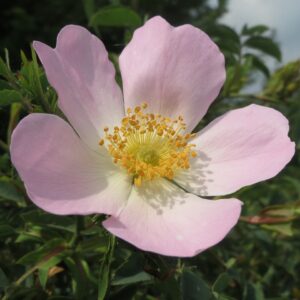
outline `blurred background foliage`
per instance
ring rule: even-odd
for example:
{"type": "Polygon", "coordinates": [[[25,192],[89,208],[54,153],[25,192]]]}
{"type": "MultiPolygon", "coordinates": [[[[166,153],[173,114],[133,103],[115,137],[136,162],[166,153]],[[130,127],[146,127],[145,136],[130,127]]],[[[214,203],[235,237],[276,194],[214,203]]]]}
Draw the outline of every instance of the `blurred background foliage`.
{"type": "Polygon", "coordinates": [[[300,186],[299,151],[286,169],[276,178],[239,191],[233,195],[244,201],[243,214],[239,223],[227,238],[218,245],[191,259],[170,258],[140,251],[126,243],[110,236],[101,228],[101,222],[105,217],[96,215],[84,217],[71,216],[63,217],[48,214],[35,207],[28,199],[23,185],[10,162],[9,147],[11,134],[18,121],[28,113],[44,111],[50,113],[61,114],[56,105],[56,93],[48,84],[45,76],[30,45],[33,40],[40,40],[54,46],[56,35],[63,25],[73,23],[83,25],[99,36],[104,42],[110,52],[110,57],[116,65],[118,56],[130,38],[134,30],[152,16],[160,14],[174,25],[190,23],[206,31],[220,47],[226,58],[227,80],[221,94],[212,106],[207,116],[197,125],[197,131],[217,116],[231,109],[255,103],[276,108],[289,118],[291,128],[290,135],[299,150],[300,130],[300,61],[291,62],[272,73],[264,61],[269,56],[280,62],[281,52],[268,27],[260,24],[253,27],[246,26],[239,32],[220,23],[219,19],[226,12],[227,0],[219,0],[217,7],[212,8],[207,0],[123,0],[54,0],[50,1],[26,0],[15,1],[1,0],[0,46],[1,50],[0,71],[0,295],[3,299],[50,299],[54,300],[80,299],[189,300],[228,299],[259,300],[300,299],[300,186]],[[247,87],[257,81],[259,72],[265,76],[265,85],[258,94],[246,93],[247,87]]]}

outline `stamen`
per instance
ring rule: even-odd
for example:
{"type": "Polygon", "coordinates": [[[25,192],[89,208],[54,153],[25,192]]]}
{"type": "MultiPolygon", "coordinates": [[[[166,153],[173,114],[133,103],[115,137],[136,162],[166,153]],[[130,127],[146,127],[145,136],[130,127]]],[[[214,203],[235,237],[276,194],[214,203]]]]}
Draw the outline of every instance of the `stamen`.
{"type": "Polygon", "coordinates": [[[99,146],[104,146],[105,144],[115,163],[126,169],[129,174],[134,177],[134,183],[137,187],[141,186],[143,181],[148,181],[160,177],[164,177],[172,180],[177,170],[190,168],[190,159],[197,156],[196,152],[191,149],[196,146],[187,142],[196,135],[194,134],[184,134],[186,127],[182,116],[179,116],[175,119],[164,117],[159,114],[147,113],[144,112],[148,107],[147,103],[143,103],[139,106],[137,106],[133,109],[127,108],[127,114],[121,121],[121,126],[114,126],[113,130],[110,134],[108,126],[104,128],[104,138],[99,141],[99,146]]]}

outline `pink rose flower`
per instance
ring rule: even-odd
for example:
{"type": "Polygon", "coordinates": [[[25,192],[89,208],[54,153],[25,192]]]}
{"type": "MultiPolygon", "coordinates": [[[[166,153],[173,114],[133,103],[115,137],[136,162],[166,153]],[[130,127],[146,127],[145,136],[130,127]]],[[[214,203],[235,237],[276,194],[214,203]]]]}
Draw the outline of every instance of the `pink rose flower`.
{"type": "Polygon", "coordinates": [[[254,105],[231,111],[218,118],[197,134],[189,134],[206,112],[213,100],[217,97],[225,79],[224,57],[218,48],[204,32],[190,25],[186,25],[174,28],[160,17],[154,17],[135,32],[131,42],[125,47],[119,59],[123,85],[123,95],[115,79],[115,70],[101,41],[82,27],[73,25],[65,26],[58,35],[56,49],[39,42],[34,42],[34,47],[45,69],[48,80],[58,93],[58,103],[71,125],[56,115],[38,113],[30,114],[21,121],[13,133],[11,147],[12,161],[24,183],[30,199],[38,206],[46,211],[59,215],[104,213],[111,216],[102,224],[108,231],[141,249],[171,256],[193,256],[221,241],[239,219],[242,203],[236,199],[207,200],[198,196],[216,196],[230,194],[245,186],[273,177],[289,162],[294,153],[295,146],[288,136],[289,125],[287,119],[279,112],[270,108],[254,105]]]}

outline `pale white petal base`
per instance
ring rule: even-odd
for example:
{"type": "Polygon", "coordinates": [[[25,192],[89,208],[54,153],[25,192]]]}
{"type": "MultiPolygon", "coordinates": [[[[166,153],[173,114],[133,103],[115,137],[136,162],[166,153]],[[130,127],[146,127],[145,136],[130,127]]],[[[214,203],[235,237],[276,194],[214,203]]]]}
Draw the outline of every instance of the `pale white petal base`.
{"type": "Polygon", "coordinates": [[[158,179],[145,184],[139,188],[133,187],[127,204],[117,218],[111,217],[103,223],[104,227],[113,234],[121,238],[143,250],[149,251],[170,256],[175,256],[186,257],[193,256],[221,241],[238,221],[240,215],[242,203],[238,199],[214,200],[206,200],[185,192],[165,179],[158,179]]]}

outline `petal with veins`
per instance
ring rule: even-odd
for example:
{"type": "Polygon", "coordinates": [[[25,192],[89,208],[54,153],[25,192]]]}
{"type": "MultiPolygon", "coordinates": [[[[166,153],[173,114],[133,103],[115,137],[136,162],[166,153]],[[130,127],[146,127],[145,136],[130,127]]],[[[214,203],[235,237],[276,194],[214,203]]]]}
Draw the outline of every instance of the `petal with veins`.
{"type": "Polygon", "coordinates": [[[69,214],[79,214],[83,215],[95,213],[118,214],[118,212],[126,202],[131,188],[130,178],[114,165],[108,155],[97,153],[91,150],[79,138],[71,127],[63,120],[57,116],[45,114],[31,114],[22,120],[12,135],[11,150],[11,159],[24,183],[29,196],[36,205],[49,212],[62,215],[69,214]]]}
{"type": "Polygon", "coordinates": [[[111,217],[103,223],[104,227],[110,232],[143,250],[149,251],[171,256],[179,256],[186,257],[193,256],[221,241],[228,233],[237,222],[240,215],[241,207],[241,203],[238,199],[215,200],[206,200],[185,192],[165,179],[160,179],[143,184],[140,188],[133,187],[127,203],[117,218],[111,217]]]}
{"type": "Polygon", "coordinates": [[[198,136],[191,142],[195,144],[198,151],[198,157],[191,160],[191,168],[185,171],[180,172],[173,178],[177,183],[190,192],[203,196],[209,196],[224,195],[232,193],[245,186],[253,184],[273,177],[284,168],[294,155],[295,149],[295,143],[291,142],[288,136],[288,132],[289,128],[288,121],[281,113],[273,109],[257,105],[251,105],[244,108],[233,110],[216,119],[196,135],[198,136]]]}
{"type": "Polygon", "coordinates": [[[82,27],[73,25],[68,25],[61,30],[58,36],[56,48],[54,49],[40,42],[34,42],[34,47],[45,69],[48,80],[58,93],[59,101],[59,106],[82,139],[86,142],[95,150],[99,150],[98,143],[102,129],[106,126],[112,126],[118,123],[123,116],[124,110],[121,91],[115,80],[115,71],[111,62],[109,61],[107,52],[103,44],[98,38],[82,27]]]}
{"type": "Polygon", "coordinates": [[[201,30],[190,25],[185,25],[174,28],[163,19],[159,17],[153,17],[144,26],[136,30],[132,39],[120,55],[120,67],[123,83],[125,106],[134,107],[142,102],[147,102],[151,111],[173,118],[182,115],[187,123],[187,131],[191,131],[204,115],[212,102],[217,96],[225,79],[224,57],[212,40],[201,30]]]}

